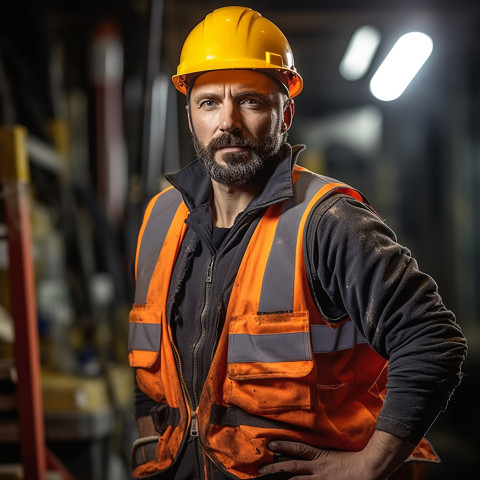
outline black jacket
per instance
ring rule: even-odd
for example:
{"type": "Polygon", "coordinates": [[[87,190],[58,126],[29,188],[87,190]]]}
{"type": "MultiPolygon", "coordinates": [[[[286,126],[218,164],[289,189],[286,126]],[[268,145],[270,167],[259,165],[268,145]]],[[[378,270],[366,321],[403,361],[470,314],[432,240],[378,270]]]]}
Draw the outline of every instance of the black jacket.
{"type": "MultiPolygon", "coordinates": [[[[305,255],[312,293],[324,318],[333,322],[349,317],[377,352],[389,360],[388,391],[384,406],[377,420],[377,428],[415,443],[419,441],[445,406],[460,378],[460,368],[466,352],[466,343],[452,312],[445,308],[438,293],[436,284],[429,276],[421,272],[408,250],[397,243],[394,234],[368,206],[345,195],[335,194],[317,204],[307,223],[305,255]]],[[[234,279],[247,244],[265,208],[292,196],[292,169],[301,148],[287,145],[282,152],[282,156],[263,190],[237,218],[232,229],[212,229],[212,216],[209,204],[211,185],[198,160],[167,179],[181,192],[190,212],[187,232],[173,272],[167,312],[182,363],[181,367],[191,398],[197,401],[213,355],[234,279]],[[212,288],[205,289],[205,279],[213,257],[212,288]]],[[[181,480],[198,478],[194,442],[188,442],[182,457],[166,478],[181,480]]],[[[136,417],[147,415],[154,402],[137,390],[136,417]]],[[[215,480],[227,478],[213,470],[215,480]]]]}

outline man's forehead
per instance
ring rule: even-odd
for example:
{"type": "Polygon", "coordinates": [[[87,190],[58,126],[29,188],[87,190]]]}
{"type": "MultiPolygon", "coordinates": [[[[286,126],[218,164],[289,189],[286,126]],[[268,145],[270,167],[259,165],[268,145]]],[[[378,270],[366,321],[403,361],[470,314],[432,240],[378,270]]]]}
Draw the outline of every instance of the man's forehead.
{"type": "Polygon", "coordinates": [[[222,89],[227,86],[232,86],[238,89],[245,89],[257,91],[264,93],[284,92],[282,88],[270,75],[259,71],[251,70],[221,70],[205,72],[197,77],[192,88],[192,92],[207,89],[222,89]]]}

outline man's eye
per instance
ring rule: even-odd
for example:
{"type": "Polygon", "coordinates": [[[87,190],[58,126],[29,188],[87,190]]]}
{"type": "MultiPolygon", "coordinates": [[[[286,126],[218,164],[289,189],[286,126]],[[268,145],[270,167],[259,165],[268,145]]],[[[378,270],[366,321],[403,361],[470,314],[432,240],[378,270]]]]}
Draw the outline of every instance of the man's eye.
{"type": "Polygon", "coordinates": [[[243,103],[249,105],[259,105],[260,103],[261,102],[257,99],[252,98],[248,98],[244,100],[243,103]]]}
{"type": "Polygon", "coordinates": [[[200,108],[210,108],[214,106],[215,106],[215,102],[212,100],[205,100],[200,103],[200,108]]]}

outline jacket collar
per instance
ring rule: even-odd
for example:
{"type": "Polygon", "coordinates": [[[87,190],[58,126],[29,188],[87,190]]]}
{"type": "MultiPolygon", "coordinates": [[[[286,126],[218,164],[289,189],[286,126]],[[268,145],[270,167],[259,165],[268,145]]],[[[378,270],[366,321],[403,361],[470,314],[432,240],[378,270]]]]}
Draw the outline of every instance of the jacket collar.
{"type": "MultiPolygon", "coordinates": [[[[259,195],[249,205],[248,210],[268,205],[293,197],[293,192],[292,171],[297,161],[299,154],[305,149],[305,145],[297,145],[293,146],[286,144],[279,153],[279,159],[275,168],[259,195]]],[[[209,177],[204,170],[199,159],[195,160],[177,173],[166,176],[167,180],[178,190],[182,193],[183,198],[190,211],[208,205],[212,190],[211,181],[209,177]]]]}

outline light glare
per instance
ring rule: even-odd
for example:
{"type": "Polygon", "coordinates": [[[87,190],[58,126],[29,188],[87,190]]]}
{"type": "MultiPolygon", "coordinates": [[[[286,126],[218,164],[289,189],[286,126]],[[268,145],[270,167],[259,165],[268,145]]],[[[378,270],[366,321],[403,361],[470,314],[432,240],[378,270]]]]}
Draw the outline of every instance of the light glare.
{"type": "Polygon", "coordinates": [[[401,36],[371,79],[370,86],[370,92],[378,99],[384,101],[391,101],[396,99],[402,94],[429,57],[433,49],[433,40],[427,35],[420,32],[411,32],[401,36]]]}
{"type": "Polygon", "coordinates": [[[378,29],[370,25],[366,25],[359,28],[354,32],[339,66],[339,71],[343,78],[352,81],[357,80],[364,76],[369,67],[380,42],[381,37],[378,29]]]}

